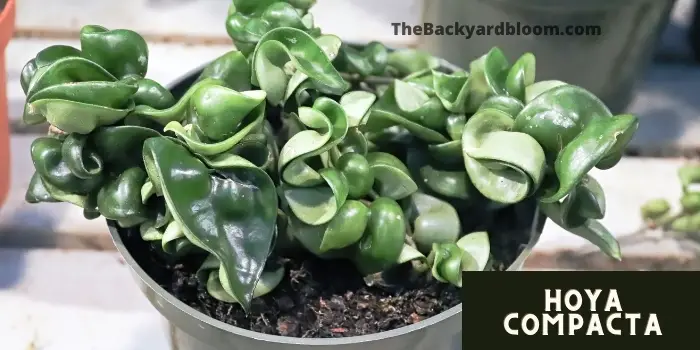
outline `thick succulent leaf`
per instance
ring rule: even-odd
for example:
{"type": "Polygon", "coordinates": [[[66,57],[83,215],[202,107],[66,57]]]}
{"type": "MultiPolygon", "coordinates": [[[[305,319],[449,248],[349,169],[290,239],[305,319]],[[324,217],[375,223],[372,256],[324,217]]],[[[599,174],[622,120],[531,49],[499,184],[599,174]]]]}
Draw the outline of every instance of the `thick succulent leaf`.
{"type": "Polygon", "coordinates": [[[519,100],[522,100],[526,98],[528,88],[535,82],[535,57],[530,53],[525,53],[511,66],[506,56],[498,47],[494,47],[489,52],[470,63],[470,67],[471,77],[468,83],[470,92],[469,93],[467,112],[473,111],[479,108],[483,102],[493,96],[509,96],[519,100]]]}
{"type": "Polygon", "coordinates": [[[138,90],[134,93],[132,97],[136,105],[146,105],[158,109],[165,109],[170,107],[176,103],[176,100],[171,92],[160,84],[150,79],[138,79],[136,83],[138,90]]]}
{"type": "Polygon", "coordinates": [[[153,106],[148,104],[142,105],[137,105],[134,109],[134,115],[148,120],[164,126],[173,121],[181,122],[186,118],[191,99],[194,94],[201,89],[213,85],[218,86],[222,85],[222,81],[215,78],[204,78],[191,86],[185,93],[176,103],[165,108],[160,108],[161,106],[153,106]]]}
{"type": "Polygon", "coordinates": [[[254,289],[259,280],[270,251],[275,229],[277,212],[277,198],[272,180],[266,173],[244,159],[233,155],[209,161],[209,167],[189,153],[185,147],[166,138],[149,138],[144,144],[144,159],[150,179],[159,183],[169,209],[176,221],[181,223],[185,235],[192,243],[216,256],[227,276],[227,280],[222,282],[229,292],[239,300],[245,311],[249,311],[254,289]]]}
{"type": "MultiPolygon", "coordinates": [[[[630,119],[626,116],[613,116],[601,100],[585,89],[571,85],[560,85],[544,91],[526,105],[516,117],[513,130],[527,133],[537,140],[543,147],[549,164],[552,164],[559,155],[561,150],[571,142],[592,123],[602,119],[630,119]]],[[[627,132],[620,137],[620,142],[615,144],[614,152],[621,152],[628,141],[627,132]]],[[[606,154],[605,157],[613,157],[613,154],[606,154]]]]}
{"type": "Polygon", "coordinates": [[[346,201],[348,194],[348,181],[342,173],[336,169],[330,168],[325,168],[318,172],[328,186],[302,187],[283,186],[282,189],[286,203],[298,219],[303,222],[310,225],[320,225],[329,222],[336,214],[346,201]]]}
{"type": "Polygon", "coordinates": [[[64,100],[91,105],[95,105],[115,109],[120,109],[127,107],[131,104],[131,97],[137,92],[138,88],[135,84],[120,82],[107,82],[97,81],[93,82],[72,82],[53,85],[36,92],[26,102],[33,103],[45,99],[64,100]]]}
{"type": "Polygon", "coordinates": [[[397,71],[400,76],[406,76],[412,73],[426,70],[435,69],[439,67],[441,63],[439,59],[424,51],[412,49],[401,49],[399,50],[395,50],[388,54],[388,65],[397,71]]]}
{"type": "Polygon", "coordinates": [[[619,244],[615,238],[599,221],[591,219],[587,220],[584,224],[572,227],[568,226],[562,221],[564,210],[561,203],[540,203],[540,210],[555,223],[569,232],[581,237],[585,239],[598,247],[606,254],[614,259],[621,260],[621,253],[619,244]]]}
{"type": "Polygon", "coordinates": [[[545,182],[548,184],[540,199],[548,203],[556,202],[564,198],[593,167],[607,169],[613,166],[620,160],[623,151],[638,127],[638,119],[631,115],[623,115],[613,116],[604,104],[595,96],[586,90],[575,86],[550,82],[545,85],[546,89],[529,102],[516,117],[512,130],[526,133],[534,138],[543,148],[548,164],[553,164],[556,178],[545,182]]]}
{"type": "Polygon", "coordinates": [[[146,221],[140,225],[139,228],[140,237],[145,241],[161,241],[164,235],[158,228],[154,226],[153,221],[146,221]]]}
{"type": "Polygon", "coordinates": [[[445,109],[453,113],[465,113],[467,100],[469,92],[468,80],[470,76],[465,72],[458,72],[451,74],[447,74],[437,71],[433,71],[433,88],[436,95],[442,103],[445,109]]]}
{"type": "Polygon", "coordinates": [[[443,107],[441,100],[437,97],[431,97],[420,89],[406,82],[399,80],[394,80],[379,99],[373,108],[379,110],[385,111],[397,114],[411,122],[418,124],[426,128],[439,132],[444,130],[446,119],[449,114],[443,107]]]}
{"type": "Polygon", "coordinates": [[[358,127],[363,121],[368,112],[377,98],[373,93],[361,90],[356,91],[352,91],[345,94],[340,98],[340,104],[343,108],[347,116],[349,127],[358,127]]]}
{"type": "Polygon", "coordinates": [[[696,192],[689,192],[682,195],[680,201],[682,209],[685,213],[697,213],[700,209],[700,193],[696,192]]]}
{"type": "MultiPolygon", "coordinates": [[[[314,84],[304,72],[298,70],[293,72],[287,85],[286,90],[282,104],[286,103],[292,96],[296,98],[295,99],[297,106],[302,106],[311,97],[317,97],[318,93],[314,84]]],[[[314,39],[319,46],[327,56],[329,60],[333,61],[337,55],[342,44],[342,42],[340,38],[334,35],[322,35],[314,39]]],[[[285,69],[289,67],[291,62],[289,62],[285,65],[285,69]]]]}
{"type": "Polygon", "coordinates": [[[134,167],[143,167],[142,149],[144,141],[149,138],[161,136],[157,131],[148,128],[137,126],[124,126],[112,126],[100,128],[96,130],[88,136],[88,142],[91,148],[93,148],[107,168],[112,172],[120,173],[127,169],[134,167]]]}
{"type": "Polygon", "coordinates": [[[589,219],[597,220],[604,218],[606,207],[605,196],[602,188],[598,182],[590,175],[586,175],[582,180],[566,197],[562,202],[561,209],[563,215],[561,219],[562,223],[568,227],[573,227],[583,225],[589,219]]]}
{"type": "Polygon", "coordinates": [[[31,178],[26,192],[25,193],[25,201],[32,204],[45,202],[48,203],[55,203],[60,201],[53,197],[44,184],[41,178],[37,172],[34,172],[31,178]]]}
{"type": "Polygon", "coordinates": [[[524,104],[519,100],[513,97],[501,95],[497,95],[489,98],[484,101],[479,108],[479,110],[488,108],[497,109],[509,115],[513,119],[517,118],[516,117],[524,107],[524,104]]]}
{"type": "Polygon", "coordinates": [[[476,268],[480,271],[485,270],[490,258],[490,242],[488,233],[484,231],[473,232],[466,235],[457,240],[456,245],[463,251],[469,254],[473,258],[476,263],[476,268]]]}
{"type": "MultiPolygon", "coordinates": [[[[74,159],[68,160],[64,158],[63,145],[63,141],[50,137],[41,137],[34,140],[30,148],[31,157],[37,173],[44,182],[45,186],[50,185],[63,192],[79,195],[85,195],[96,189],[102,184],[104,177],[102,171],[98,172],[92,176],[84,176],[85,174],[80,175],[87,178],[82,178],[73,173],[69,164],[73,165],[82,161],[74,159]]],[[[74,152],[68,151],[64,153],[69,156],[75,156],[74,152]]],[[[97,157],[94,153],[90,153],[89,158],[97,157]]]]}
{"type": "MultiPolygon", "coordinates": [[[[439,71],[432,69],[426,69],[419,71],[410,74],[402,78],[401,80],[421,90],[429,96],[432,97],[437,96],[435,89],[435,78],[434,73],[439,71]]],[[[383,94],[388,85],[381,85],[377,87],[377,91],[379,95],[383,94]]],[[[461,76],[465,76],[469,74],[465,71],[460,70],[452,73],[454,75],[461,76]]]]}
{"type": "Polygon", "coordinates": [[[326,55],[329,60],[332,61],[338,56],[340,49],[342,45],[342,40],[336,35],[325,34],[314,38],[315,41],[323,51],[326,55]]]}
{"type": "Polygon", "coordinates": [[[27,97],[30,100],[35,93],[51,86],[67,83],[98,81],[113,82],[117,80],[112,74],[94,62],[82,57],[72,56],[69,56],[59,59],[37,70],[28,88],[27,97]]]}
{"type": "Polygon", "coordinates": [[[345,136],[348,130],[348,123],[346,115],[340,104],[328,98],[323,97],[316,100],[313,107],[299,107],[298,120],[309,129],[298,132],[283,145],[279,155],[278,168],[284,181],[291,185],[305,187],[316,185],[323,182],[320,174],[306,163],[309,158],[319,156],[338,144],[345,136]]]}
{"type": "Polygon", "coordinates": [[[419,251],[424,254],[429,253],[435,243],[455,243],[462,233],[459,217],[455,209],[448,203],[432,196],[422,193],[415,193],[409,198],[405,208],[405,214],[407,219],[412,226],[412,237],[419,251]]]}
{"type": "Polygon", "coordinates": [[[93,150],[86,148],[87,136],[78,134],[69,134],[64,140],[61,150],[62,156],[71,172],[76,176],[82,179],[88,179],[100,176],[104,169],[102,158],[93,150]]]}
{"type": "Polygon", "coordinates": [[[77,194],[65,191],[53,185],[41,177],[38,172],[35,172],[30,181],[29,186],[25,195],[25,199],[30,203],[36,203],[45,202],[49,203],[56,202],[63,202],[70,203],[87,211],[93,211],[94,207],[89,199],[93,195],[83,194],[77,194]]]}
{"type": "Polygon", "coordinates": [[[204,68],[197,81],[208,79],[218,79],[227,87],[233,90],[243,92],[251,89],[250,79],[251,73],[251,68],[245,56],[239,51],[230,51],[220,56],[211,62],[204,68]]]}
{"type": "Polygon", "coordinates": [[[523,103],[529,103],[541,94],[551,89],[564,85],[569,85],[563,81],[555,80],[548,80],[536,82],[526,87],[525,92],[525,97],[523,103]]]}
{"type": "MultiPolygon", "coordinates": [[[[206,286],[207,293],[218,300],[229,303],[239,303],[239,301],[224,288],[221,282],[221,277],[226,278],[226,272],[220,268],[219,260],[213,255],[209,255],[205,260],[197,272],[198,279],[206,286]]],[[[267,294],[273,290],[282,280],[284,276],[284,267],[279,267],[274,269],[270,269],[263,272],[260,279],[253,292],[253,298],[257,298],[267,294]]]]}
{"type": "Polygon", "coordinates": [[[373,166],[369,162],[367,158],[360,153],[350,152],[342,154],[332,165],[343,174],[347,181],[348,191],[348,197],[354,199],[359,199],[363,198],[369,194],[373,187],[375,182],[375,175],[373,166]]]}
{"type": "Polygon", "coordinates": [[[506,93],[504,82],[509,66],[508,60],[499,48],[494,47],[487,53],[470,63],[469,95],[468,104],[466,108],[467,112],[475,111],[485,100],[494,95],[501,95],[506,93]]]}
{"type": "Polygon", "coordinates": [[[470,198],[471,191],[474,187],[471,182],[466,172],[462,171],[451,171],[439,170],[430,165],[427,165],[420,168],[420,172],[422,179],[424,185],[436,193],[446,197],[462,199],[465,200],[470,198]]]}
{"type": "Polygon", "coordinates": [[[545,156],[542,148],[535,139],[525,133],[509,131],[513,124],[513,120],[507,113],[491,108],[480,110],[471,117],[465,126],[462,137],[462,145],[465,167],[471,181],[478,190],[487,198],[497,202],[511,204],[519,202],[532,193],[540,186],[545,172],[545,156]]]}
{"type": "Polygon", "coordinates": [[[147,175],[143,169],[139,168],[130,168],[125,171],[115,178],[109,179],[99,191],[97,195],[97,208],[101,215],[108,219],[117,221],[121,227],[133,227],[141,224],[149,218],[149,212],[147,207],[141,200],[141,188],[146,181],[147,175]]]}
{"type": "Polygon", "coordinates": [[[356,243],[363,237],[369,218],[370,211],[368,207],[359,201],[353,200],[348,200],[340,208],[335,216],[327,223],[323,225],[308,225],[301,223],[292,224],[291,231],[292,235],[298,239],[307,250],[321,257],[339,257],[347,254],[344,249],[356,243]]]}
{"type": "MultiPolygon", "coordinates": [[[[266,95],[264,91],[256,90],[240,92],[221,86],[212,85],[200,88],[193,94],[190,103],[190,124],[206,138],[216,141],[224,140],[236,134],[244,125],[247,116],[258,106],[264,102],[266,95]]],[[[256,115],[253,120],[261,119],[256,115]]]]}
{"type": "Polygon", "coordinates": [[[233,40],[235,45],[247,56],[252,53],[256,45],[267,32],[274,28],[289,27],[307,31],[311,34],[317,34],[318,30],[313,27],[313,21],[311,15],[305,14],[309,1],[300,0],[296,1],[248,1],[235,1],[231,4],[226,22],[226,28],[229,35],[233,40]]]}
{"type": "Polygon", "coordinates": [[[432,275],[439,281],[462,287],[462,271],[484,271],[488,264],[490,256],[490,244],[487,232],[475,232],[466,235],[461,238],[455,243],[435,243],[427,259],[432,271],[432,275]]]}
{"type": "Polygon", "coordinates": [[[442,244],[435,244],[432,249],[431,253],[428,257],[428,263],[432,266],[431,270],[432,274],[435,279],[444,283],[450,283],[458,287],[462,287],[462,271],[479,271],[479,264],[468,252],[464,251],[454,243],[444,243],[442,244]]]}
{"type": "Polygon", "coordinates": [[[659,198],[647,201],[640,209],[642,217],[647,220],[657,220],[662,218],[666,216],[670,212],[671,208],[670,203],[665,199],[659,198]]]}
{"type": "Polygon", "coordinates": [[[144,38],[136,32],[125,29],[118,29],[112,30],[96,25],[86,25],[81,28],[80,36],[81,48],[84,56],[104,68],[116,77],[120,79],[132,75],[143,77],[146,75],[148,64],[148,47],[144,38]]]}
{"type": "Polygon", "coordinates": [[[526,93],[526,88],[535,82],[536,59],[532,53],[525,53],[519,58],[509,70],[505,80],[505,89],[508,95],[520,100],[524,100],[526,93]]]}
{"type": "Polygon", "coordinates": [[[38,52],[35,57],[26,63],[21,72],[20,83],[25,94],[27,94],[30,83],[39,69],[49,65],[62,58],[72,56],[79,57],[83,54],[79,50],[73,47],[65,45],[52,45],[38,52]]]}
{"type": "Polygon", "coordinates": [[[691,214],[683,215],[673,220],[670,225],[670,229],[675,232],[681,233],[685,233],[696,234],[700,231],[700,214],[691,214]]]}
{"type": "Polygon", "coordinates": [[[409,131],[410,134],[424,141],[431,143],[442,143],[450,141],[446,137],[439,132],[426,127],[397,114],[376,108],[372,108],[366,118],[362,130],[369,133],[379,133],[384,132],[388,129],[398,126],[409,131]]]}
{"type": "Polygon", "coordinates": [[[374,175],[374,188],[378,195],[382,197],[386,197],[395,200],[400,200],[414,193],[418,189],[417,185],[411,177],[408,169],[404,163],[398,158],[388,153],[382,152],[371,152],[367,154],[366,158],[374,175]]]}
{"type": "Polygon", "coordinates": [[[184,126],[175,120],[165,126],[164,131],[171,131],[184,141],[193,152],[207,156],[220,154],[229,151],[247,136],[261,129],[264,121],[265,113],[265,92],[258,90],[246,91],[241,93],[222,86],[212,85],[200,87],[191,97],[189,110],[190,123],[184,126]]]}
{"type": "Polygon", "coordinates": [[[114,124],[125,117],[133,108],[133,104],[124,107],[120,109],[59,99],[41,99],[28,104],[33,110],[44,116],[49,123],[54,126],[67,133],[72,133],[87,134],[101,126],[105,126],[114,124]]]}
{"type": "Polygon", "coordinates": [[[334,65],[341,71],[349,73],[359,74],[361,76],[379,75],[383,74],[388,63],[389,51],[383,44],[373,41],[364,46],[361,50],[355,48],[347,45],[342,46],[339,55],[338,60],[334,61],[334,65]]]}
{"type": "Polygon", "coordinates": [[[595,119],[582,130],[580,134],[561,150],[554,163],[554,168],[558,182],[558,187],[548,187],[540,198],[542,202],[555,202],[565,197],[582,179],[593,167],[604,162],[609,159],[614,159],[615,164],[620,159],[625,145],[629,143],[638,126],[639,120],[634,115],[620,115],[615,117],[595,119]]]}
{"type": "Polygon", "coordinates": [[[368,275],[386,270],[390,267],[396,265],[403,249],[406,230],[406,221],[402,210],[398,203],[391,199],[383,197],[380,197],[372,202],[369,208],[369,219],[363,236],[357,246],[353,261],[358,268],[364,275],[368,275]]]}
{"type": "Polygon", "coordinates": [[[321,47],[310,35],[301,30],[289,27],[272,29],[261,38],[253,54],[253,84],[258,86],[267,93],[267,97],[271,104],[276,105],[283,101],[289,80],[289,76],[285,70],[285,65],[290,61],[294,69],[303,73],[320,89],[327,93],[341,95],[351,86],[341,76],[333,66],[325,51],[321,47]]]}
{"type": "Polygon", "coordinates": [[[678,170],[678,176],[680,180],[682,187],[683,191],[688,192],[691,186],[700,183],[700,167],[696,164],[688,164],[681,166],[678,170]]]}
{"type": "Polygon", "coordinates": [[[396,264],[402,264],[410,261],[417,260],[425,260],[426,256],[409,244],[405,244],[398,259],[396,264]]]}
{"type": "MultiPolygon", "coordinates": [[[[27,100],[32,102],[24,105],[23,121],[27,124],[37,124],[42,123],[49,119],[70,120],[67,116],[63,117],[66,107],[53,107],[55,100],[65,97],[69,100],[59,100],[63,104],[70,103],[75,92],[81,92],[82,96],[78,96],[78,102],[82,99],[104,101],[106,97],[110,102],[107,107],[94,105],[98,113],[108,113],[107,118],[110,118],[109,114],[127,114],[120,109],[129,109],[128,101],[123,100],[123,95],[133,89],[126,84],[108,85],[96,84],[96,88],[103,88],[111,91],[112,96],[91,93],[90,88],[81,88],[86,85],[73,87],[71,83],[86,82],[113,82],[117,80],[111,74],[95,63],[84,58],[73,56],[69,56],[59,59],[50,64],[36,70],[27,88],[27,100]],[[36,101],[34,95],[57,85],[64,88],[56,87],[42,95],[42,100],[36,101]],[[103,111],[99,108],[107,109],[109,111],[103,111]],[[114,109],[109,106],[116,106],[114,109]]],[[[78,123],[70,123],[67,128],[78,123]]],[[[79,111],[85,111],[78,106],[79,111]]]]}

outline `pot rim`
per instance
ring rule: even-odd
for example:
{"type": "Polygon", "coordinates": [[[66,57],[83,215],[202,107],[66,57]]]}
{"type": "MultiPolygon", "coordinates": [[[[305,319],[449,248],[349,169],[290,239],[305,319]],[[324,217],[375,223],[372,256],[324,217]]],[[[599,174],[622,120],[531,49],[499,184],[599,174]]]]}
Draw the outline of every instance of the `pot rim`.
{"type": "MultiPolygon", "coordinates": [[[[174,307],[198,321],[228,333],[271,343],[317,346],[344,345],[378,341],[401,336],[429,327],[462,313],[462,303],[431,317],[414,324],[387,331],[367,335],[337,338],[304,338],[288,337],[266,334],[248,330],[225,323],[196,310],[178,299],[163,288],[146,273],[135,260],[125,246],[119,233],[121,229],[117,227],[115,222],[106,220],[110,234],[118,251],[129,266],[143,282],[155,293],[174,307]]],[[[514,271],[520,269],[538,241],[546,220],[540,212],[538,205],[534,212],[528,243],[506,271],[514,271]]],[[[202,71],[208,62],[190,71],[168,85],[169,90],[202,71]]],[[[443,67],[453,70],[462,70],[464,69],[443,59],[438,58],[443,67]]]]}

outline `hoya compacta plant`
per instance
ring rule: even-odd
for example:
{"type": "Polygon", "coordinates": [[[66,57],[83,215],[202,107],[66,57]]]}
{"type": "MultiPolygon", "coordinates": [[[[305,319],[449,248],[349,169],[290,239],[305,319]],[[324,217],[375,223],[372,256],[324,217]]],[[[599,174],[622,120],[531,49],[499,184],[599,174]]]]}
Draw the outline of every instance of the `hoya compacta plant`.
{"type": "Polygon", "coordinates": [[[236,0],[229,11],[225,27],[237,47],[208,64],[194,84],[178,99],[160,83],[146,78],[149,61],[147,42],[134,31],[90,25],[81,28],[79,48],[61,45],[46,47],[24,66],[21,81],[26,97],[24,123],[31,124],[50,123],[49,135],[35,139],[30,152],[36,170],[25,198],[29,202],[67,202],[83,208],[86,219],[104,217],[122,228],[138,228],[142,238],[176,259],[191,254],[209,254],[198,272],[210,296],[239,305],[248,313],[252,299],[271,292],[284,277],[284,267],[275,260],[291,247],[301,248],[324,259],[350,259],[362,276],[373,276],[403,265],[440,282],[461,285],[461,271],[498,269],[491,257],[489,237],[486,231],[464,232],[465,222],[482,220],[488,212],[536,199],[540,211],[561,227],[592,242],[612,258],[620,259],[619,247],[613,236],[598,222],[605,214],[605,198],[601,186],[587,174],[592,168],[609,169],[618,163],[639,122],[633,115],[613,115],[599,99],[584,89],[561,81],[535,81],[535,56],[526,53],[512,64],[497,47],[470,63],[468,72],[417,50],[391,50],[377,42],[355,47],[319,30],[308,12],[313,0],[266,1],[236,0]]]}

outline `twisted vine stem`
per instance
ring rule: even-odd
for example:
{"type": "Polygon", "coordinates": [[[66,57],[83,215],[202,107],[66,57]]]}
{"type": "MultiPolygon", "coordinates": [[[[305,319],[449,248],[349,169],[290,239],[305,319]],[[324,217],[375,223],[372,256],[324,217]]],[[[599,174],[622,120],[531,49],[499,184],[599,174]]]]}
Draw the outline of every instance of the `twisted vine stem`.
{"type": "Polygon", "coordinates": [[[28,203],[67,201],[83,208],[87,219],[103,216],[123,228],[138,229],[143,239],[174,259],[190,254],[207,255],[198,275],[212,297],[250,309],[251,300],[272,291],[284,276],[284,267],[276,264],[279,245],[288,244],[327,259],[351,259],[363,275],[377,274],[406,263],[442,282],[461,285],[461,271],[491,269],[489,234],[485,231],[465,232],[468,219],[534,198],[551,221],[599,246],[608,255],[620,259],[619,245],[598,221],[605,215],[605,198],[601,186],[587,174],[592,168],[607,169],[615,166],[638,124],[632,115],[612,115],[599,99],[581,88],[558,81],[535,81],[535,57],[526,53],[512,65],[497,47],[470,64],[470,71],[445,69],[441,60],[416,50],[389,50],[376,41],[362,47],[346,46],[337,36],[320,33],[308,11],[314,1],[235,0],[231,5],[225,27],[238,48],[212,61],[182,97],[176,99],[165,87],[146,77],[149,51],[143,38],[131,30],[86,26],[81,32],[81,49],[57,45],[42,50],[23,68],[21,83],[27,97],[23,121],[30,124],[49,123],[51,128],[61,130],[35,140],[30,151],[36,170],[26,195],[28,203]]]}

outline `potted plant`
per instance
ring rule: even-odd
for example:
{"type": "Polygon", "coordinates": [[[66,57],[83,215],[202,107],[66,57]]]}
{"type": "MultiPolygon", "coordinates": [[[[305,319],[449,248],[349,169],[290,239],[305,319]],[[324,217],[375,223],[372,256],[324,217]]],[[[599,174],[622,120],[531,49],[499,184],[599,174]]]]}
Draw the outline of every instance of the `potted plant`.
{"type": "Polygon", "coordinates": [[[612,115],[603,103],[585,89],[559,81],[535,81],[535,57],[527,53],[511,64],[497,47],[470,64],[470,72],[420,51],[388,49],[379,42],[351,46],[315,27],[308,11],[314,1],[237,1],[230,10],[225,25],[237,48],[212,61],[170,89],[145,77],[149,62],[146,41],[134,31],[89,25],[81,28],[80,47],[52,46],[40,51],[23,69],[22,86],[27,96],[24,121],[31,124],[49,123],[49,135],[35,139],[30,150],[36,169],[25,197],[29,203],[66,201],[83,208],[86,218],[106,217],[116,244],[152,304],[174,325],[178,349],[299,349],[308,345],[352,349],[451,348],[459,344],[461,306],[459,298],[462,271],[518,270],[540,235],[546,217],[600,247],[607,255],[620,260],[619,245],[598,221],[605,214],[605,198],[601,186],[587,174],[592,168],[613,168],[639,124],[633,115],[612,115]]]}
{"type": "Polygon", "coordinates": [[[6,82],[5,49],[11,38],[14,31],[15,15],[15,0],[0,0],[0,161],[0,200],[0,208],[1,208],[9,192],[10,184],[10,139],[6,82]]]}

